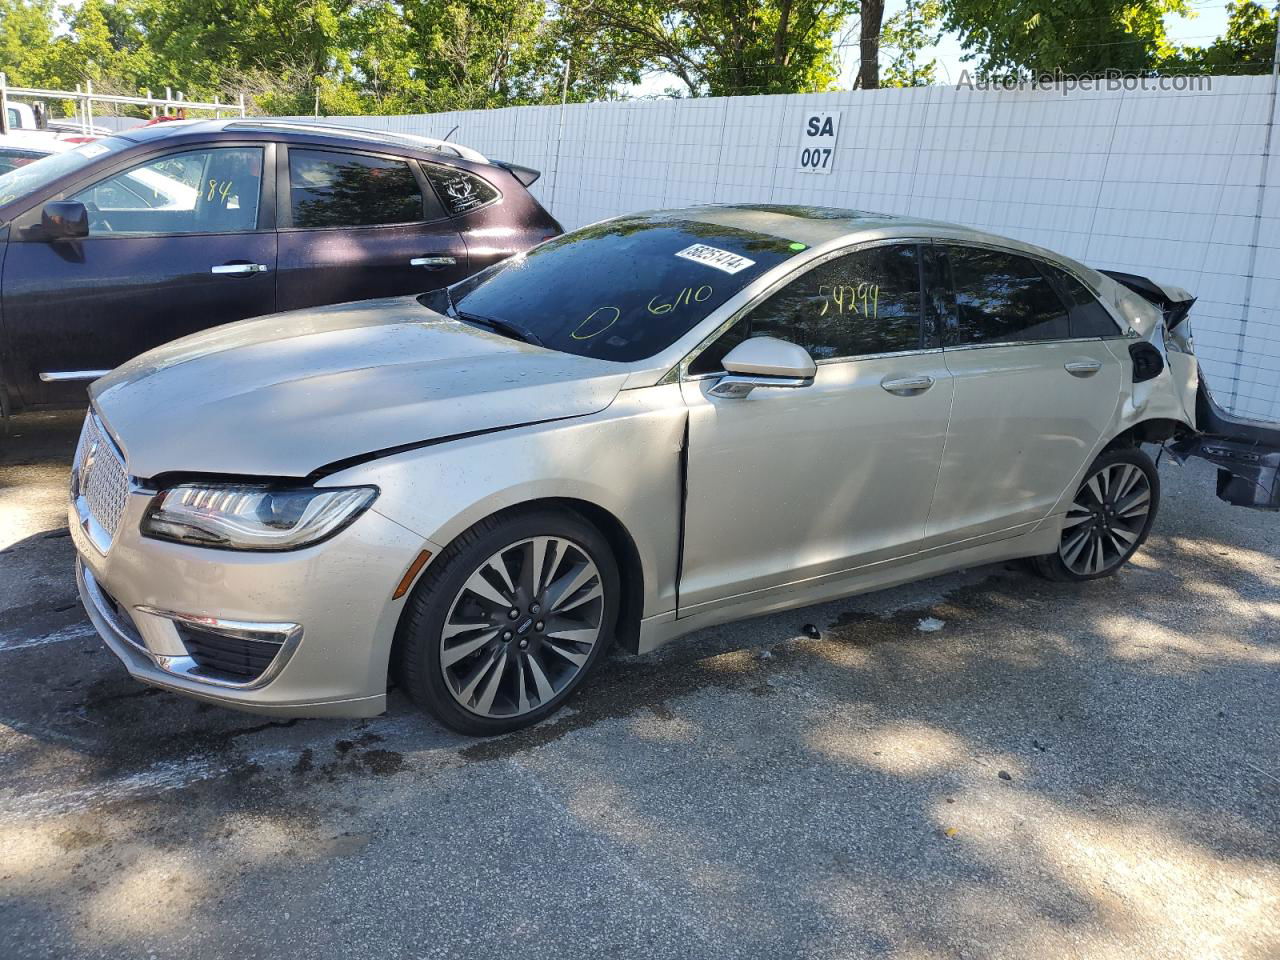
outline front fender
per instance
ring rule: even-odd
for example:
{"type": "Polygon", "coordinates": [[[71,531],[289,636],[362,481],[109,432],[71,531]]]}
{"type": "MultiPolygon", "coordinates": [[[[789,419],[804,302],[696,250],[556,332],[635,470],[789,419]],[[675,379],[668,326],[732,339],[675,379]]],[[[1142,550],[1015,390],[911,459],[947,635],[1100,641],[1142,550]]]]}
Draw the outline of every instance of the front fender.
{"type": "Polygon", "coordinates": [[[370,461],[326,477],[322,485],[375,484],[381,492],[374,509],[433,543],[444,547],[475,523],[502,510],[539,500],[568,498],[587,502],[613,515],[631,536],[638,553],[644,581],[641,616],[648,617],[675,609],[683,488],[680,459],[687,413],[677,384],[622,391],[608,409],[593,415],[459,439],[370,461]]]}

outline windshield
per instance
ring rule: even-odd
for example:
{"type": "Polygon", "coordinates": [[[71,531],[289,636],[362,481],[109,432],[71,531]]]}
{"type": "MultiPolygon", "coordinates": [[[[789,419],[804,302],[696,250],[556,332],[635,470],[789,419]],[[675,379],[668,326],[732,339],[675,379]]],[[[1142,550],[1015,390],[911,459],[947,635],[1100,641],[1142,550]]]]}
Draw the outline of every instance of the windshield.
{"type": "Polygon", "coordinates": [[[73,173],[106,154],[117,152],[133,145],[131,141],[114,137],[86,143],[72,150],[60,153],[54,153],[0,175],[0,207],[40,189],[61,177],[73,173]]]}
{"type": "Polygon", "coordinates": [[[665,349],[756,278],[806,247],[781,238],[703,222],[646,216],[619,218],[569,233],[496,265],[448,289],[457,316],[568,353],[622,362],[644,359],[665,349]]]}

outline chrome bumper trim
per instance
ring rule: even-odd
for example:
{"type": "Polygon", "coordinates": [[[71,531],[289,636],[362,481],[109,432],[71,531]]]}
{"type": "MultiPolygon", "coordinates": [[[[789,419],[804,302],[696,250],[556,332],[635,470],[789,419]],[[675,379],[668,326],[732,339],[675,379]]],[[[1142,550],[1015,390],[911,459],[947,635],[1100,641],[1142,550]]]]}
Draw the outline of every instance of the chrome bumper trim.
{"type": "Polygon", "coordinates": [[[130,630],[121,623],[116,612],[104,596],[93,575],[81,559],[77,556],[76,565],[77,585],[82,604],[95,628],[108,641],[113,640],[151,659],[151,654],[141,642],[135,630],[130,630]]]}
{"type": "Polygon", "coordinates": [[[204,686],[226,689],[250,691],[265,687],[281,673],[300,645],[303,632],[301,625],[294,623],[269,623],[238,621],[176,613],[140,605],[133,608],[142,613],[207,629],[261,638],[264,634],[280,644],[280,649],[265,670],[252,680],[237,682],[208,677],[199,673],[200,665],[191,656],[169,656],[157,654],[138,642],[135,631],[121,623],[118,615],[107,600],[92,573],[81,560],[77,558],[77,583],[83,604],[97,630],[111,646],[113,640],[145,657],[150,665],[165,673],[204,686]]]}

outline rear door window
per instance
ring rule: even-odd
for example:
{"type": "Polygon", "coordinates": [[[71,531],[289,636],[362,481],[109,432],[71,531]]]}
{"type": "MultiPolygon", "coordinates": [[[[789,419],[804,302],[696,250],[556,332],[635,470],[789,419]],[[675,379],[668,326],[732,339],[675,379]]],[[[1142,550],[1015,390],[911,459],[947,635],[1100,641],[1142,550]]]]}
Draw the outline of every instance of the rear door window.
{"type": "Polygon", "coordinates": [[[749,312],[690,365],[690,374],[719,371],[723,356],[737,344],[750,337],[769,336],[803,346],[815,360],[833,360],[921,349],[922,343],[920,278],[917,246],[913,244],[899,244],[862,250],[821,264],[783,287],[749,312]]]}
{"type": "Polygon", "coordinates": [[[1070,335],[1067,309],[1050,283],[1032,259],[996,250],[948,245],[945,249],[949,263],[955,302],[954,313],[946,327],[944,345],[953,346],[1067,339],[1070,335]]]}
{"type": "Polygon", "coordinates": [[[407,161],[349,153],[289,148],[290,206],[293,226],[305,228],[370,226],[419,222],[428,219],[418,179],[407,161]]]}

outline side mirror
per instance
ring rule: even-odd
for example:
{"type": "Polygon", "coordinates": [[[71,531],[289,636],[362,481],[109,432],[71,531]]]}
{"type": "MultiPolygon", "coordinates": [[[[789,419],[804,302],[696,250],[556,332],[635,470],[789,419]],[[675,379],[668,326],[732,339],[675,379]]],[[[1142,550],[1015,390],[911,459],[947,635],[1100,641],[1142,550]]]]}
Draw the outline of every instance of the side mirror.
{"type": "Polygon", "coordinates": [[[82,202],[64,200],[47,202],[42,209],[41,232],[44,239],[51,241],[83,238],[89,236],[89,218],[87,209],[82,202]]]}
{"type": "Polygon", "coordinates": [[[712,396],[723,398],[741,398],[747,396],[755,387],[798,388],[810,386],[816,373],[816,364],[805,349],[795,344],[769,337],[758,337],[743,341],[725,355],[721,363],[727,372],[709,391],[712,396]]]}

